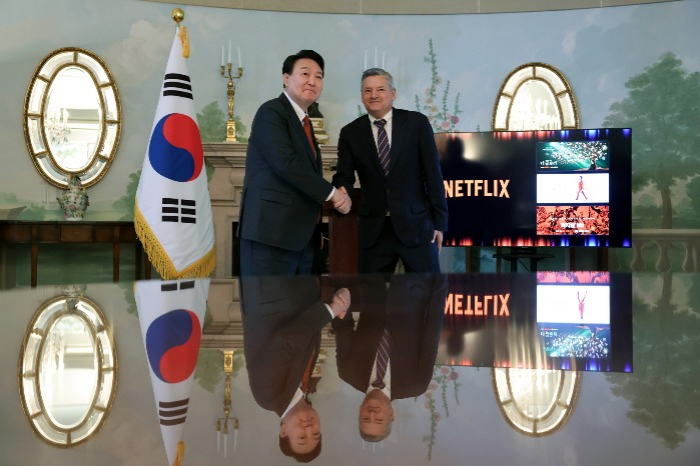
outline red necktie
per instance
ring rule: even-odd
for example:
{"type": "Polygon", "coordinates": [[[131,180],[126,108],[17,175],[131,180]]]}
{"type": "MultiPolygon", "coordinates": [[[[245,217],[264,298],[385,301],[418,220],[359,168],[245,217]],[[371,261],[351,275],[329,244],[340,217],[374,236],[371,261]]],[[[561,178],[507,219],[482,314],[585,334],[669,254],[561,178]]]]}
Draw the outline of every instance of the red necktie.
{"type": "Polygon", "coordinates": [[[308,362],[304,373],[302,377],[301,384],[301,389],[305,396],[306,396],[309,388],[309,384],[315,363],[315,353],[312,354],[308,362]]]}
{"type": "Polygon", "coordinates": [[[317,158],[316,150],[312,134],[312,128],[310,120],[307,114],[304,118],[303,120],[303,124],[305,132],[313,153],[315,158],[317,158]]]}

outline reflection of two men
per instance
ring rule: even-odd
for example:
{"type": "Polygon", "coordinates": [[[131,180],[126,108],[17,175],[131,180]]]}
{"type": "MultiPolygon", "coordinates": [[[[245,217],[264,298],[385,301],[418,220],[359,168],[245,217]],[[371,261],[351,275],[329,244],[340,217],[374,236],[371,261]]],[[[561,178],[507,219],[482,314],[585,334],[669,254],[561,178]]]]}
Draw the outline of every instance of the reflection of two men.
{"type": "Polygon", "coordinates": [[[343,318],[350,304],[350,293],[345,287],[337,290],[328,304],[322,302],[318,278],[311,276],[296,276],[292,277],[241,277],[241,294],[244,334],[244,348],[252,393],[257,403],[263,408],[275,412],[280,418],[279,444],[282,452],[302,462],[311,461],[319,455],[321,450],[321,430],[319,417],[308,399],[310,378],[320,350],[322,328],[336,317],[343,318]]]}
{"type": "Polygon", "coordinates": [[[360,311],[356,318],[351,312],[331,322],[336,335],[338,369],[341,379],[366,395],[360,406],[358,419],[360,436],[368,442],[379,442],[390,434],[395,415],[391,400],[416,397],[425,393],[431,380],[443,321],[447,284],[445,277],[422,274],[404,274],[386,278],[380,275],[369,275],[360,277],[357,291],[354,295],[353,310],[360,311]]]}

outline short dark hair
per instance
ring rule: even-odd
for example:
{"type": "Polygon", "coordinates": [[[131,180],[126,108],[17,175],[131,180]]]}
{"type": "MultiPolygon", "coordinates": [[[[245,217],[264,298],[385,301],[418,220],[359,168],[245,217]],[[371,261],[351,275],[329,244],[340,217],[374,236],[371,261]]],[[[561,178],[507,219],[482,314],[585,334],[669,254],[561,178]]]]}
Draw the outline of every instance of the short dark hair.
{"type": "Polygon", "coordinates": [[[302,59],[310,59],[316,62],[324,73],[325,60],[316,52],[312,50],[302,50],[297,53],[289,56],[284,60],[282,68],[282,74],[291,74],[293,70],[295,64],[297,60],[302,59]]]}
{"type": "Polygon", "coordinates": [[[292,450],[290,441],[289,437],[283,437],[279,436],[279,446],[282,453],[286,456],[294,458],[297,462],[304,463],[308,463],[312,461],[317,458],[320,454],[322,445],[322,438],[320,438],[318,443],[316,447],[311,451],[307,453],[303,454],[296,453],[292,450]]]}

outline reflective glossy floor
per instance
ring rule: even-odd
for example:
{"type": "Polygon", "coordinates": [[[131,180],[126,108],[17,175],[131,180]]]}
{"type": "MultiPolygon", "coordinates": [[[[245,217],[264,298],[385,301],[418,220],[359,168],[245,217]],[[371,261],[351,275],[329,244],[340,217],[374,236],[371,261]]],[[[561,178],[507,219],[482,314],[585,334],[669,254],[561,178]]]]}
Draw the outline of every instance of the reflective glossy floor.
{"type": "Polygon", "coordinates": [[[180,460],[183,465],[285,465],[298,463],[282,450],[312,451],[296,455],[317,465],[700,465],[700,274],[623,274],[558,272],[531,274],[348,276],[231,280],[117,283],[13,289],[1,291],[0,361],[0,466],[69,465],[167,465],[180,460]],[[383,389],[370,386],[380,371],[376,353],[381,347],[389,356],[383,389]],[[342,312],[349,294],[350,310],[342,312]]]}

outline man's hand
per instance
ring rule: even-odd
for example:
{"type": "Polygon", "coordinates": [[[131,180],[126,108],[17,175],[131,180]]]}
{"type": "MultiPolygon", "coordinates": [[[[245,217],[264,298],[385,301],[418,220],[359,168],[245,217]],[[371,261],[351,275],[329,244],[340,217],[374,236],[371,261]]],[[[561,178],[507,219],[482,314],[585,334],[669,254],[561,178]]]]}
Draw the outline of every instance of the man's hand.
{"type": "Polygon", "coordinates": [[[350,291],[346,288],[341,288],[335,292],[332,301],[329,305],[333,313],[334,317],[344,318],[349,307],[351,302],[350,291]]]}
{"type": "Polygon", "coordinates": [[[438,248],[438,252],[440,253],[442,245],[443,239],[443,232],[441,231],[435,230],[434,233],[431,243],[435,243],[437,241],[438,248]]]}
{"type": "Polygon", "coordinates": [[[334,208],[341,214],[347,214],[351,208],[352,202],[346,191],[345,187],[339,187],[335,189],[335,190],[333,195],[330,200],[333,204],[334,208]]]}

